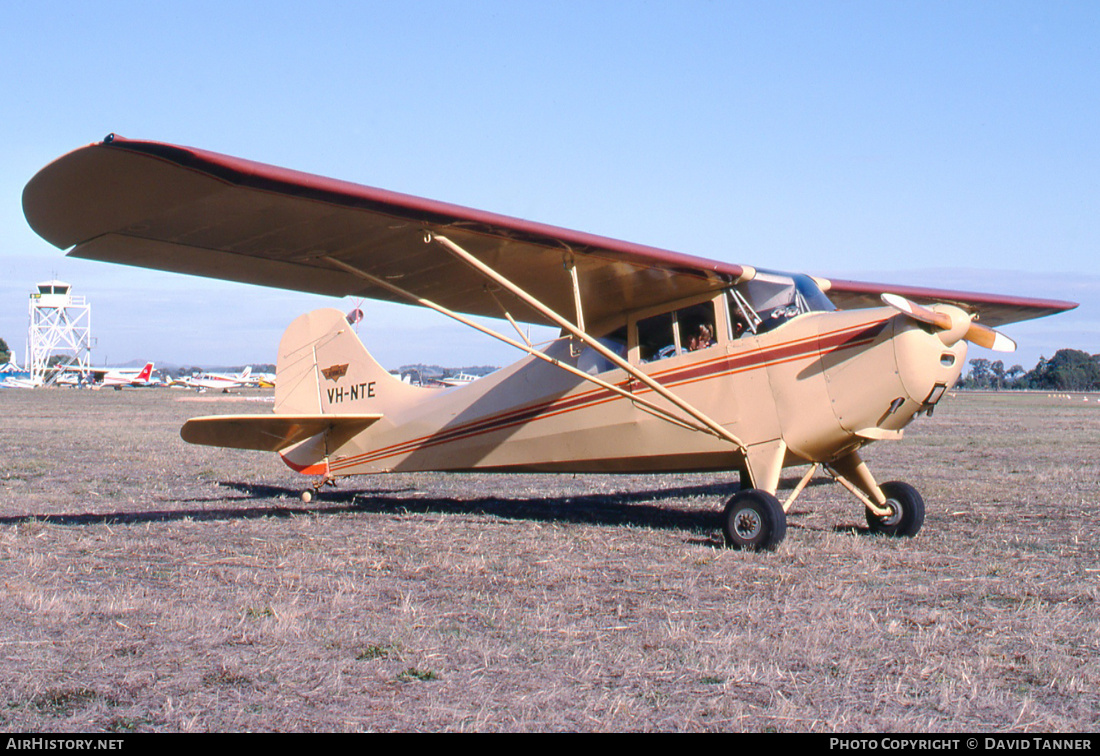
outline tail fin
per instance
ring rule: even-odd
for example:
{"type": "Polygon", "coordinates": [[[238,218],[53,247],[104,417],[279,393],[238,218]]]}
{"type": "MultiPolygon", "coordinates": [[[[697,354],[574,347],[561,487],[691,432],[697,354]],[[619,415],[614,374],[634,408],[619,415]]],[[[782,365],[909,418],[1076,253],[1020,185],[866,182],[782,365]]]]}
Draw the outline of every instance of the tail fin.
{"type": "Polygon", "coordinates": [[[334,309],[321,309],[299,316],[286,330],[279,345],[274,410],[276,414],[389,414],[395,409],[415,403],[427,390],[405,384],[389,373],[371,357],[341,311],[334,309]]]}
{"type": "Polygon", "coordinates": [[[149,382],[154,367],[154,363],[148,362],[136,377],[136,381],[141,382],[149,382]]]}
{"type": "Polygon", "coordinates": [[[237,376],[241,381],[246,380],[250,377],[252,368],[251,365],[244,367],[243,371],[237,376]]]}

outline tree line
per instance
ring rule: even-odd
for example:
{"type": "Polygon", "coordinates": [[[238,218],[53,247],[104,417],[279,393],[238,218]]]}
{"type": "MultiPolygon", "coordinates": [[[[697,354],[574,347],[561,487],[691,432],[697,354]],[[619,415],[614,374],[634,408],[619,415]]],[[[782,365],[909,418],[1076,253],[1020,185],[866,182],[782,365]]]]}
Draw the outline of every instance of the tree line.
{"type": "Polygon", "coordinates": [[[1006,368],[1003,361],[980,358],[969,361],[970,371],[956,384],[961,388],[994,390],[1011,389],[1057,390],[1066,391],[1100,391],[1100,355],[1091,355],[1084,351],[1072,349],[1060,349],[1050,358],[1041,357],[1035,367],[1028,371],[1018,364],[1006,368]]]}

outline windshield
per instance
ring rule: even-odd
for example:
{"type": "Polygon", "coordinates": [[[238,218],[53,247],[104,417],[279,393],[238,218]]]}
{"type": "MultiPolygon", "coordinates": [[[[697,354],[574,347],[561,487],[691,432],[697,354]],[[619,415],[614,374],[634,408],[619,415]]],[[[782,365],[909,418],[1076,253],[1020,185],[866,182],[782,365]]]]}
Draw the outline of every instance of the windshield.
{"type": "Polygon", "coordinates": [[[733,339],[747,332],[758,333],[776,328],[792,318],[804,313],[818,311],[832,311],[836,308],[812,278],[802,274],[792,275],[759,271],[754,278],[729,290],[733,339]]]}

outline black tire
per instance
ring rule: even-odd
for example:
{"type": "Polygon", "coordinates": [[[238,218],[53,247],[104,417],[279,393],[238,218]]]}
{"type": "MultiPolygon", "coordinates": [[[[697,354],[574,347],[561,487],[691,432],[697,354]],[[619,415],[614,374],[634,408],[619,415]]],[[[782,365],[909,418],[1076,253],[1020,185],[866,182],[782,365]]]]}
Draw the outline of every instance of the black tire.
{"type": "Polygon", "coordinates": [[[786,514],[776,497],[762,490],[756,489],[747,489],[737,493],[730,499],[725,508],[722,521],[722,527],[727,546],[748,550],[774,550],[784,538],[786,533],[786,514]]]}
{"type": "Polygon", "coordinates": [[[903,482],[887,482],[880,487],[886,497],[888,506],[894,511],[888,516],[879,516],[865,508],[867,522],[871,532],[900,537],[915,537],[920,530],[925,518],[925,505],[922,498],[915,488],[903,482]]]}

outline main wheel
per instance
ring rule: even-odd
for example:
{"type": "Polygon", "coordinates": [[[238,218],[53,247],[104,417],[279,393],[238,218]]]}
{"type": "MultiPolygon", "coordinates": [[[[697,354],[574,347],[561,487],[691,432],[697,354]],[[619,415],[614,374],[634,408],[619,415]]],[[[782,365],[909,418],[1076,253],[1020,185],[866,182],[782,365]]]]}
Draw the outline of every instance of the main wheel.
{"type": "Polygon", "coordinates": [[[727,545],[748,550],[774,550],[785,537],[786,529],[786,514],[776,497],[765,491],[757,489],[746,489],[735,494],[726,505],[723,516],[722,527],[727,545]]]}
{"type": "Polygon", "coordinates": [[[887,499],[886,506],[891,509],[891,513],[884,516],[877,515],[865,508],[867,522],[872,532],[901,537],[914,537],[922,527],[925,516],[925,505],[922,498],[915,488],[903,482],[887,482],[880,487],[887,499]]]}

